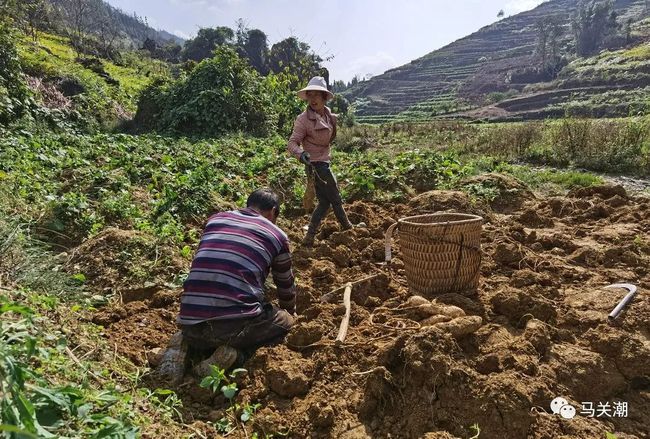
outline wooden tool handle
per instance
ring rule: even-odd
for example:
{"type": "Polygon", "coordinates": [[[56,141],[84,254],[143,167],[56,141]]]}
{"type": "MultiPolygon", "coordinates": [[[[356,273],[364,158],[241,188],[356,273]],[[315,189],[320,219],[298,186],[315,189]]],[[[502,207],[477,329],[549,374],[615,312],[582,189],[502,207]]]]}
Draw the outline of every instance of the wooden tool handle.
{"type": "Polygon", "coordinates": [[[352,283],[348,282],[345,287],[343,299],[343,303],[345,307],[345,314],[342,320],[336,340],[337,344],[343,343],[347,334],[351,312],[351,297],[352,283]]]}
{"type": "Polygon", "coordinates": [[[385,235],[385,262],[387,263],[391,261],[392,257],[391,241],[393,236],[393,234],[399,223],[395,223],[389,227],[385,235]]]}

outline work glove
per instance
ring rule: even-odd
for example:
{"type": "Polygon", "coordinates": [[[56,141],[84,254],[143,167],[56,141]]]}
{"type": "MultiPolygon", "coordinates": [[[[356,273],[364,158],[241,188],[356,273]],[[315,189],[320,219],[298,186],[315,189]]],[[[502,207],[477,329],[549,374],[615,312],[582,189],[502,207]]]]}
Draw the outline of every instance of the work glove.
{"type": "Polygon", "coordinates": [[[301,162],[306,165],[310,165],[311,163],[310,159],[310,155],[308,152],[304,151],[303,151],[300,156],[300,162],[301,162]]]}

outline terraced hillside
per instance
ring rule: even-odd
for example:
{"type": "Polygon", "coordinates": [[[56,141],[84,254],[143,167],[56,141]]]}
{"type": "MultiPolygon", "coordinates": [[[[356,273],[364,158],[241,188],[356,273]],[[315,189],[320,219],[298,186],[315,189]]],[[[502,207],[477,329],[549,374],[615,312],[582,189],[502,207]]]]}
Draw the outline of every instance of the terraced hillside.
{"type": "MultiPolygon", "coordinates": [[[[419,119],[466,110],[476,104],[477,98],[491,92],[512,89],[522,92],[527,84],[513,84],[508,82],[508,72],[530,64],[536,41],[535,23],[542,17],[553,16],[563,22],[564,32],[562,44],[566,46],[571,43],[570,18],[579,0],[553,0],[544,3],[532,10],[512,16],[485,27],[472,34],[400,67],[388,71],[383,74],[357,84],[344,92],[345,97],[356,103],[357,113],[362,122],[379,122],[394,119],[419,119]]],[[[630,18],[638,23],[645,12],[644,0],[618,0],[613,3],[622,24],[630,18]]]]}
{"type": "MultiPolygon", "coordinates": [[[[479,118],[493,120],[525,120],[567,115],[597,117],[617,117],[642,114],[648,114],[650,110],[647,99],[650,88],[650,44],[644,43],[631,48],[612,51],[603,51],[599,55],[585,59],[576,59],[563,69],[556,80],[547,83],[531,84],[525,87],[522,94],[493,105],[447,115],[447,117],[479,118]]],[[[650,24],[650,18],[640,22],[641,27],[650,24]]]]}

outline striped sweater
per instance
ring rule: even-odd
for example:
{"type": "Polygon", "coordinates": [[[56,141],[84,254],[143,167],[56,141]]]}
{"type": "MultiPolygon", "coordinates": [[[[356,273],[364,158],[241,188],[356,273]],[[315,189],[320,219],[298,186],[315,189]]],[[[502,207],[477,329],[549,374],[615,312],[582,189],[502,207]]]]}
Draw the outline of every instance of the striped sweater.
{"type": "Polygon", "coordinates": [[[208,221],[192,263],[189,275],[184,284],[180,310],[177,322],[183,325],[191,325],[210,320],[217,320],[254,317],[260,315],[267,300],[264,291],[264,283],[270,271],[277,289],[280,307],[291,313],[295,312],[295,288],[288,237],[281,229],[252,209],[245,209],[215,214],[208,221]]]}

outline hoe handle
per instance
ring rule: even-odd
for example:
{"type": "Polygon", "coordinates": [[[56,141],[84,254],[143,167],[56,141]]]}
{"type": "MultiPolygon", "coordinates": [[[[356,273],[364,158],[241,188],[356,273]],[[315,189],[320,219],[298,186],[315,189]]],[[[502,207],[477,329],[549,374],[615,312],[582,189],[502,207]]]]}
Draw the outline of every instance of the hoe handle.
{"type": "Polygon", "coordinates": [[[392,238],[395,230],[398,226],[399,223],[395,223],[389,227],[386,232],[385,237],[385,262],[388,263],[391,261],[392,257],[392,250],[391,246],[392,242],[392,238]]]}
{"type": "Polygon", "coordinates": [[[616,319],[629,304],[633,300],[635,295],[637,291],[637,287],[633,285],[629,284],[613,284],[604,288],[624,288],[628,290],[628,294],[623,298],[609,315],[608,319],[610,322],[616,319]]]}

